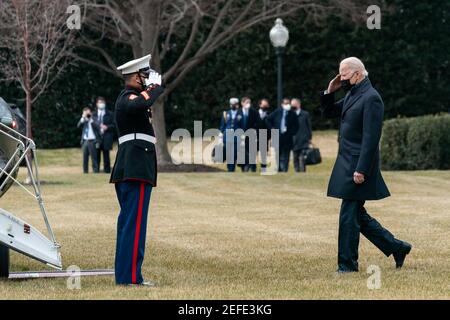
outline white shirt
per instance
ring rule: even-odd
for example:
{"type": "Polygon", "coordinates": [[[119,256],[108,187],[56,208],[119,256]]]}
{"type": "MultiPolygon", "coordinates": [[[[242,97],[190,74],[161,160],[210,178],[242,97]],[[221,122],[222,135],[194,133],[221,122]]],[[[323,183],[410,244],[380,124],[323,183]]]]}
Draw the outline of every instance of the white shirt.
{"type": "Polygon", "coordinates": [[[231,114],[233,120],[234,119],[236,118],[237,110],[231,110],[231,114]]]}
{"type": "Polygon", "coordinates": [[[301,112],[301,109],[297,109],[296,112],[297,116],[299,116],[301,112]]]}
{"type": "MultiPolygon", "coordinates": [[[[95,140],[96,138],[95,134],[92,127],[93,120],[91,118],[88,122],[87,126],[88,128],[87,133],[86,131],[83,131],[83,139],[86,140],[95,140]]],[[[81,122],[83,123],[86,122],[84,118],[81,118],[81,122]]],[[[84,130],[84,126],[83,129],[84,130]]]]}
{"type": "Polygon", "coordinates": [[[97,111],[98,113],[98,119],[102,121],[100,122],[103,123],[103,118],[105,114],[105,110],[99,110],[97,111]]]}

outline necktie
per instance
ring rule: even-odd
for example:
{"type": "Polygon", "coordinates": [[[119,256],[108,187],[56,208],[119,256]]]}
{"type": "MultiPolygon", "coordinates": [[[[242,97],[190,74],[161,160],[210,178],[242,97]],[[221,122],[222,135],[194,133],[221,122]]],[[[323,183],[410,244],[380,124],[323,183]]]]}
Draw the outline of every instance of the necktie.
{"type": "Polygon", "coordinates": [[[88,138],[89,128],[89,124],[87,122],[84,124],[83,137],[83,138],[87,140],[88,138]]]}
{"type": "Polygon", "coordinates": [[[247,112],[244,112],[244,128],[248,127],[247,126],[247,119],[248,117],[247,112]]]}
{"type": "Polygon", "coordinates": [[[283,110],[283,114],[280,127],[281,129],[281,133],[285,133],[287,131],[286,124],[286,112],[287,111],[283,110]]]}

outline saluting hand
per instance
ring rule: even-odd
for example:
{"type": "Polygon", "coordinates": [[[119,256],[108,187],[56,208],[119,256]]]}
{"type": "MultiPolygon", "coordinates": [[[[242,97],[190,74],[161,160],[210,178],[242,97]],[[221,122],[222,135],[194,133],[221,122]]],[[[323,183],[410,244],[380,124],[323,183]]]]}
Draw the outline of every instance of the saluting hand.
{"type": "Polygon", "coordinates": [[[330,81],[328,88],[328,93],[332,93],[340,89],[341,88],[340,75],[339,73],[335,78],[330,81]]]}
{"type": "Polygon", "coordinates": [[[162,78],[160,74],[156,72],[150,72],[148,80],[147,79],[147,84],[150,85],[161,85],[162,81],[162,78]]]}
{"type": "Polygon", "coordinates": [[[361,184],[365,181],[365,177],[364,174],[358,172],[354,172],[353,179],[356,184],[361,184]]]}

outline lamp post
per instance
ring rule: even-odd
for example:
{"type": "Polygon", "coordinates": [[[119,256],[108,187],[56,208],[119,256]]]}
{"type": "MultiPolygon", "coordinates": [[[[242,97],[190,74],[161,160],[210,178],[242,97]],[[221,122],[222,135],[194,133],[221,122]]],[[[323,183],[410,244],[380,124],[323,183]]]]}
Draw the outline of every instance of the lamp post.
{"type": "Polygon", "coordinates": [[[275,47],[275,51],[277,58],[277,96],[278,108],[281,104],[282,96],[283,95],[282,88],[282,62],[284,51],[285,46],[286,46],[289,39],[289,32],[287,28],[283,24],[283,19],[277,18],[274,25],[270,31],[270,34],[269,34],[272,45],[275,47]]]}

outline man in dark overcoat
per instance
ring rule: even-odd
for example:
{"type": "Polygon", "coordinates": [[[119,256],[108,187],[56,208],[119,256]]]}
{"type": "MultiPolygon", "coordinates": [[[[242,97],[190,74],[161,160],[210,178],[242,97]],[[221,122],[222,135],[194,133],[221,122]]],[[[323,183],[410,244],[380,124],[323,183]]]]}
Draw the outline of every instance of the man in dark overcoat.
{"type": "Polygon", "coordinates": [[[363,63],[357,58],[351,57],[341,61],[339,73],[330,83],[328,89],[321,93],[321,103],[323,115],[327,117],[341,117],[341,123],[339,133],[339,149],[337,157],[328,186],[328,196],[342,199],[339,221],[338,252],[338,273],[358,271],[358,251],[360,232],[387,256],[393,255],[397,268],[401,268],[407,255],[413,247],[408,243],[397,239],[376,220],[369,215],[364,206],[366,200],[378,200],[391,196],[380,172],[380,158],[379,145],[382,129],[384,107],[382,99],[378,93],[372,86],[363,63]],[[346,91],[345,97],[335,103],[335,92],[341,88],[346,91]]]}
{"type": "Polygon", "coordinates": [[[306,153],[310,146],[312,142],[312,134],[311,121],[310,116],[308,112],[302,108],[301,100],[297,98],[293,98],[291,102],[292,107],[297,117],[298,123],[298,129],[296,133],[293,138],[293,145],[294,167],[296,172],[306,172],[306,166],[305,161],[306,153]]]}

